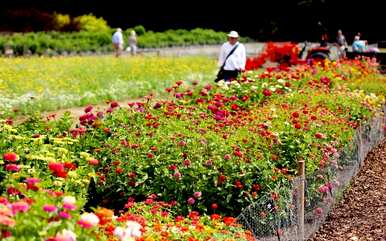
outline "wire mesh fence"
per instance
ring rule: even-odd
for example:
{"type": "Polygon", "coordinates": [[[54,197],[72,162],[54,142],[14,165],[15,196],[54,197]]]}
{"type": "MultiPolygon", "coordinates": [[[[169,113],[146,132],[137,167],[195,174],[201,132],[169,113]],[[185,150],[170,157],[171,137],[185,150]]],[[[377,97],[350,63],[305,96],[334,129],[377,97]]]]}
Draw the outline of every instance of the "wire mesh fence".
{"type": "Polygon", "coordinates": [[[311,175],[307,175],[303,182],[302,178],[298,177],[293,180],[286,187],[284,184],[275,191],[282,197],[278,203],[273,196],[268,194],[262,197],[254,203],[245,208],[238,217],[238,221],[253,232],[256,240],[272,241],[297,240],[305,240],[311,237],[319,228],[323,223],[334,204],[340,199],[353,176],[357,174],[368,152],[380,142],[385,136],[385,114],[380,114],[374,118],[368,123],[358,127],[356,132],[351,142],[345,146],[344,150],[338,153],[331,148],[331,157],[329,161],[331,165],[321,169],[311,175]],[[305,184],[304,195],[302,195],[301,186],[305,184]],[[326,180],[321,186],[321,180],[326,180]],[[304,202],[301,200],[304,196],[304,202]]]}

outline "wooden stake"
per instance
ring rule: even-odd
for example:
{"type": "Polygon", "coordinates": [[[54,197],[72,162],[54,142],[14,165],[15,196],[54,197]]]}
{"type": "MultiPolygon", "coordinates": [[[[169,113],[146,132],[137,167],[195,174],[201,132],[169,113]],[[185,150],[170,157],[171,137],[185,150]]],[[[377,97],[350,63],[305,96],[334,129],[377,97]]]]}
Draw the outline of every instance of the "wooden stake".
{"type": "Polygon", "coordinates": [[[298,163],[299,172],[298,172],[300,179],[298,194],[299,194],[299,209],[298,213],[299,223],[298,222],[299,227],[298,228],[299,240],[303,241],[305,233],[304,232],[304,224],[305,196],[305,165],[304,160],[300,160],[298,163]]]}

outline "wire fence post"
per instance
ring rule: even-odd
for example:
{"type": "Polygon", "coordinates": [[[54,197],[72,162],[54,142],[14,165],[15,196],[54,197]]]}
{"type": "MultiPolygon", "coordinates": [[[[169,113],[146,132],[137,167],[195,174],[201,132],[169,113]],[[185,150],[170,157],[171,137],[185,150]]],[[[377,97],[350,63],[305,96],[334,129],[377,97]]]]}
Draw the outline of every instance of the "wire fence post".
{"type": "Polygon", "coordinates": [[[298,222],[299,220],[298,227],[298,234],[299,240],[303,241],[305,236],[304,231],[304,223],[305,203],[305,165],[304,160],[299,160],[298,164],[299,172],[300,182],[298,186],[299,201],[298,214],[298,222]]]}

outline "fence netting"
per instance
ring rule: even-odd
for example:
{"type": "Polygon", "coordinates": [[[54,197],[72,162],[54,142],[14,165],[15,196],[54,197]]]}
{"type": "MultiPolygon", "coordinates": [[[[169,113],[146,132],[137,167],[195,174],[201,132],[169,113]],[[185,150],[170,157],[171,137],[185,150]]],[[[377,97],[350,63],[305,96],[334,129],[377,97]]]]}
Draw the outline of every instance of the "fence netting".
{"type": "Polygon", "coordinates": [[[334,153],[329,161],[333,164],[326,168],[324,168],[310,175],[306,173],[306,177],[304,181],[305,188],[304,217],[303,215],[304,226],[300,225],[303,221],[300,217],[301,213],[301,205],[299,188],[302,183],[301,177],[294,178],[287,186],[278,187],[277,193],[282,197],[280,203],[274,201],[274,197],[268,194],[262,197],[254,203],[245,208],[238,217],[238,221],[253,232],[256,240],[275,241],[292,240],[303,240],[303,231],[304,233],[304,240],[310,238],[319,228],[323,223],[332,207],[342,196],[352,177],[356,175],[369,151],[377,145],[385,137],[385,112],[378,115],[366,124],[358,127],[352,140],[349,144],[345,146],[344,150],[338,153],[334,153]],[[322,185],[319,184],[321,178],[329,180],[322,185]]]}

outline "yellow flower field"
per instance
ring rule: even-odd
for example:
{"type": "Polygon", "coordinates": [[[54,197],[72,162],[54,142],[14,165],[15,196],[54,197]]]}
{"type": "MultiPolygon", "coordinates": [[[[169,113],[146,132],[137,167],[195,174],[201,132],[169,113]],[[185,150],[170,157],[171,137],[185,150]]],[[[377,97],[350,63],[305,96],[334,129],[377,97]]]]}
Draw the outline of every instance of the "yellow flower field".
{"type": "Polygon", "coordinates": [[[142,56],[117,58],[110,56],[93,56],[83,57],[78,56],[74,57],[44,57],[22,58],[0,58],[0,108],[2,112],[17,108],[22,114],[37,110],[42,111],[74,106],[85,105],[89,103],[99,103],[111,99],[135,99],[151,93],[158,94],[167,86],[182,78],[187,81],[197,80],[205,82],[214,78],[216,69],[216,60],[206,57],[146,57],[142,56]]]}

